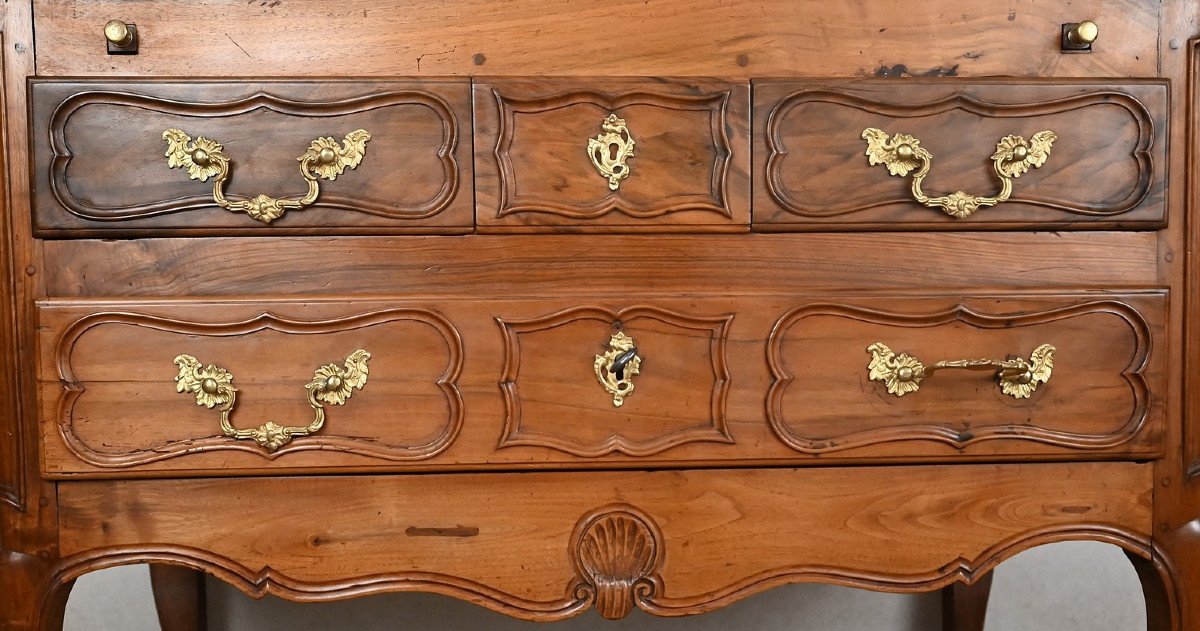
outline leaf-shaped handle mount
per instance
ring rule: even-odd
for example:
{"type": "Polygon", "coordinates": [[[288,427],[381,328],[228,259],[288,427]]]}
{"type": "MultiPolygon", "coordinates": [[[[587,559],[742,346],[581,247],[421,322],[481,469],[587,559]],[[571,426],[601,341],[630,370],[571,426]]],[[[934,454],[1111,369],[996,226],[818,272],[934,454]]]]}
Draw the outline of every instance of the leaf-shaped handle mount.
{"type": "Polygon", "coordinates": [[[213,176],[213,199],[217,205],[231,212],[243,212],[258,221],[269,223],[282,216],[289,210],[297,210],[315,203],[320,191],[318,178],[333,181],[348,168],[355,169],[364,157],[366,144],[371,138],[371,134],[361,128],[347,134],[340,145],[333,137],[316,138],[299,158],[301,173],[308,186],[307,194],[297,197],[275,197],[263,194],[250,198],[231,200],[225,195],[224,188],[231,171],[231,159],[224,154],[222,143],[200,136],[194,139],[180,129],[172,128],[164,131],[162,137],[168,144],[166,155],[169,168],[182,168],[188,171],[190,179],[204,181],[213,176]]]}
{"type": "Polygon", "coordinates": [[[1058,138],[1054,132],[1047,130],[1037,132],[1028,141],[1020,135],[1007,135],[999,141],[991,158],[994,170],[1002,185],[997,195],[987,196],[972,195],[961,191],[938,197],[929,197],[922,191],[922,184],[930,170],[933,157],[929,151],[920,146],[920,140],[908,134],[900,133],[890,135],[878,128],[867,128],[862,133],[862,138],[867,141],[866,154],[871,165],[884,165],[892,176],[904,177],[914,171],[911,190],[915,200],[927,207],[939,209],[947,214],[959,219],[971,216],[980,208],[996,205],[1009,199],[1013,190],[1013,180],[1033,168],[1039,168],[1047,161],[1053,142],[1058,138]]]}

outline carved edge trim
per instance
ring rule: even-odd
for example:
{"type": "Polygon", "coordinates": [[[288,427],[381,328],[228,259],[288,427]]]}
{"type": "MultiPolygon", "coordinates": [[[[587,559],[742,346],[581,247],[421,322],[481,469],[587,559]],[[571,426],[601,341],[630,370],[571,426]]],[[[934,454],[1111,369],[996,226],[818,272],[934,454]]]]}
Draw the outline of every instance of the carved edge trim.
{"type": "Polygon", "coordinates": [[[398,213],[389,205],[348,195],[324,194],[315,206],[404,220],[427,219],[445,210],[452,202],[459,187],[460,169],[454,154],[458,141],[458,121],[450,105],[434,94],[411,90],[400,90],[324,103],[315,103],[292,100],[261,91],[238,100],[210,103],[194,103],[129,92],[92,90],[72,95],[57,106],[48,123],[51,158],[48,176],[51,195],[70,213],[86,220],[110,222],[135,220],[167,214],[215,207],[211,195],[202,194],[150,203],[118,207],[87,207],[74,197],[65,182],[67,165],[74,157],[65,138],[65,127],[72,115],[81,108],[93,104],[119,105],[167,113],[210,118],[234,116],[260,109],[296,115],[338,116],[403,105],[418,105],[430,108],[442,122],[443,142],[437,154],[445,175],[442,187],[432,199],[408,212],[398,213]]]}
{"type": "MultiPolygon", "coordinates": [[[[300,581],[268,567],[256,572],[228,557],[191,547],[175,545],[125,546],[104,547],[65,557],[56,563],[51,584],[43,599],[42,614],[44,620],[54,603],[76,578],[93,571],[138,563],[172,564],[206,572],[257,599],[272,595],[299,602],[324,602],[388,592],[433,592],[465,600],[505,615],[533,621],[561,620],[577,615],[594,603],[587,590],[582,594],[574,593],[583,580],[574,580],[563,599],[552,601],[536,601],[518,597],[470,580],[433,572],[403,572],[370,575],[318,582],[300,581]]],[[[650,588],[631,589],[636,606],[657,616],[682,616],[714,610],[774,587],[794,583],[823,583],[895,593],[914,593],[932,591],[956,582],[971,584],[1009,558],[1034,547],[1063,541],[1090,540],[1114,545],[1152,562],[1172,594],[1178,594],[1169,565],[1163,562],[1147,537],[1110,525],[1097,524],[1048,527],[1017,535],[989,548],[972,560],[958,559],[937,570],[923,574],[901,575],[845,570],[834,567],[798,565],[760,573],[713,592],[686,598],[662,597],[662,580],[657,576],[658,560],[646,582],[650,588]]],[[[641,511],[624,505],[614,505],[586,515],[576,527],[576,533],[593,515],[620,510],[636,517],[641,511]]],[[[652,520],[644,521],[659,542],[665,541],[652,520]]],[[[575,563],[573,546],[571,552],[573,568],[575,563]]]]}
{"type": "Polygon", "coordinates": [[[852,449],[881,443],[918,440],[940,442],[959,449],[988,440],[1026,440],[1060,447],[1088,450],[1109,449],[1129,441],[1141,431],[1148,417],[1150,393],[1144,372],[1149,362],[1152,340],[1149,324],[1132,306],[1115,300],[1101,300],[1018,315],[991,315],[960,304],[947,310],[926,314],[903,314],[844,304],[828,303],[811,303],[791,310],[777,321],[768,337],[767,360],[772,376],[772,382],[768,390],[766,409],[769,423],[778,437],[795,450],[808,454],[819,454],[852,449]],[[958,321],[980,328],[992,329],[1024,326],[1056,321],[1094,313],[1114,315],[1124,320],[1135,336],[1136,346],[1129,363],[1121,374],[1129,385],[1134,398],[1133,410],[1127,424],[1109,434],[1084,434],[1024,425],[996,425],[960,432],[938,425],[915,425],[871,429],[831,438],[813,439],[794,434],[783,413],[783,399],[786,389],[795,378],[786,368],[781,349],[788,330],[801,319],[815,315],[843,317],[870,323],[919,328],[934,327],[958,321]]]}
{"type": "Polygon", "coordinates": [[[892,593],[914,593],[934,591],[954,583],[973,584],[1001,563],[1024,551],[1043,545],[1074,540],[1090,540],[1114,545],[1146,559],[1152,559],[1152,548],[1148,537],[1115,526],[1097,525],[1050,526],[1013,536],[985,550],[973,559],[959,558],[934,571],[922,574],[902,575],[850,570],[827,566],[796,566],[767,571],[747,578],[724,589],[693,597],[683,598],[656,597],[639,604],[646,612],[661,616],[681,616],[726,606],[745,598],[782,585],[797,583],[820,583],[892,593]]]}
{"type": "Polygon", "coordinates": [[[597,307],[571,308],[539,318],[511,321],[495,317],[504,337],[505,357],[499,384],[505,402],[505,424],[497,449],[519,446],[546,447],[580,457],[591,458],[604,456],[615,452],[634,457],[650,456],[680,445],[693,442],[713,442],[730,444],[735,442],[727,427],[726,402],[730,386],[730,378],[725,351],[728,331],[735,314],[713,317],[689,316],[649,306],[635,306],[618,311],[597,307]],[[521,426],[522,416],[518,380],[521,356],[519,336],[524,333],[546,330],[579,320],[596,320],[610,324],[617,320],[628,322],[640,318],[650,318],[678,328],[706,331],[711,333],[710,352],[714,381],[710,407],[711,427],[690,429],[646,441],[632,441],[619,434],[612,435],[602,443],[591,445],[545,433],[524,431],[521,426]]]}
{"type": "Polygon", "coordinates": [[[63,389],[58,405],[58,431],[69,450],[84,462],[98,467],[113,468],[137,466],[206,451],[241,451],[255,454],[270,462],[284,454],[312,450],[335,451],[396,462],[429,459],[441,453],[456,439],[462,428],[464,416],[463,398],[457,384],[463,365],[463,345],[459,333],[449,321],[436,312],[420,309],[388,309],[346,317],[315,321],[292,320],[267,312],[246,320],[215,323],[207,323],[128,312],[101,312],[81,318],[64,330],[55,345],[55,361],[63,389]],[[368,439],[322,435],[310,436],[272,452],[256,444],[220,436],[172,441],[156,447],[116,454],[97,451],[76,435],[73,428],[73,410],[75,402],[87,389],[75,379],[71,365],[71,354],[78,339],[93,327],[105,324],[123,324],[170,332],[212,336],[229,336],[256,332],[266,329],[295,334],[316,334],[356,329],[405,320],[427,324],[439,333],[447,345],[447,367],[436,384],[446,397],[448,415],[442,432],[423,444],[411,446],[382,445],[368,439]]]}
{"type": "Polygon", "coordinates": [[[522,99],[506,97],[493,87],[492,92],[498,107],[499,126],[493,156],[498,168],[499,207],[494,215],[497,219],[520,213],[542,213],[577,219],[597,219],[615,211],[637,219],[653,218],[673,213],[688,211],[714,212],[732,220],[734,212],[729,203],[727,188],[732,149],[725,123],[734,89],[706,95],[682,96],[643,92],[628,92],[614,95],[596,91],[578,90],[538,99],[522,99]],[[712,194],[678,195],[666,198],[667,202],[636,203],[624,198],[618,190],[590,204],[569,205],[559,202],[535,200],[514,205],[510,183],[515,181],[515,171],[510,157],[515,113],[537,113],[583,103],[591,103],[612,111],[635,104],[641,104],[682,111],[708,111],[710,115],[710,131],[716,152],[711,177],[712,194]]]}
{"type": "Polygon", "coordinates": [[[1126,213],[1135,208],[1149,195],[1154,171],[1154,162],[1151,153],[1155,135],[1154,121],[1147,106],[1131,94],[1110,90],[1094,92],[1035,103],[1001,104],[980,100],[959,92],[940,99],[912,106],[894,104],[833,90],[811,90],[794,93],[782,101],[768,114],[765,134],[768,153],[766,165],[766,190],[782,209],[792,214],[810,218],[826,218],[847,215],[883,206],[911,202],[910,198],[901,195],[893,199],[885,199],[854,206],[818,206],[805,205],[792,197],[780,180],[780,167],[788,152],[780,135],[781,120],[795,107],[810,102],[830,103],[894,118],[909,118],[933,115],[957,109],[994,118],[1055,114],[1103,104],[1117,105],[1128,111],[1138,129],[1138,142],[1132,155],[1138,167],[1137,183],[1126,197],[1114,205],[1084,205],[1064,200],[1025,198],[1014,194],[1011,201],[1087,216],[1110,217],[1126,213]]]}

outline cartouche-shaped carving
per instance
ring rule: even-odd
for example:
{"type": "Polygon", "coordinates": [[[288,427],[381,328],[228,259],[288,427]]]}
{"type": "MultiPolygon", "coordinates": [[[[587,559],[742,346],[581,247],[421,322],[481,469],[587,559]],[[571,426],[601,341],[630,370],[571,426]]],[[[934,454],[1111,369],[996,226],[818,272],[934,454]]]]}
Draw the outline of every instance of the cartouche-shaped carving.
{"type": "Polygon", "coordinates": [[[634,149],[636,144],[627,127],[626,121],[615,114],[609,115],[601,125],[603,132],[594,138],[589,139],[588,146],[589,157],[600,175],[608,180],[610,189],[615,191],[619,188],[620,182],[629,176],[630,169],[626,159],[634,157],[634,149]]]}
{"type": "Polygon", "coordinates": [[[642,359],[639,355],[633,339],[619,331],[612,336],[609,342],[609,350],[603,354],[595,356],[594,371],[597,378],[606,391],[612,395],[614,407],[622,407],[625,398],[631,394],[635,388],[632,378],[639,374],[642,359]]]}
{"type": "Polygon", "coordinates": [[[598,612],[606,619],[619,619],[627,615],[634,605],[652,597],[658,589],[657,571],[662,559],[661,538],[656,525],[642,512],[631,506],[620,505],[599,510],[587,516],[577,525],[572,544],[572,560],[582,582],[576,586],[576,593],[593,598],[598,612]]]}

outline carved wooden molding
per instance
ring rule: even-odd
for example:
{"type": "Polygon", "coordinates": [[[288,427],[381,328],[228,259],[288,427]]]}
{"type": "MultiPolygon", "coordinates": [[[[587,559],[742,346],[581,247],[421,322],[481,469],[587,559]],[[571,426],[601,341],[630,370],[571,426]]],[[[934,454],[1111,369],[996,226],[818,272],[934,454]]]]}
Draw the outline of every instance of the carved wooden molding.
{"type": "Polygon", "coordinates": [[[614,504],[583,516],[571,540],[570,561],[577,571],[599,566],[581,559],[581,544],[600,551],[618,551],[617,571],[607,574],[581,571],[562,599],[547,601],[529,600],[471,580],[434,572],[393,572],[318,582],[301,581],[268,567],[256,571],[220,554],[180,545],[145,545],[98,548],[63,558],[55,564],[50,588],[43,597],[43,617],[64,597],[72,582],[88,572],[137,563],[157,563],[183,566],[206,572],[257,599],[272,595],[298,602],[324,602],[388,592],[431,592],[458,598],[512,617],[543,622],[573,618],[595,604],[603,614],[614,614],[634,605],[656,616],[684,616],[712,611],[775,587],[793,583],[823,583],[895,593],[916,593],[936,590],[956,582],[972,583],[1004,561],[1033,547],[1065,541],[1096,541],[1114,545],[1151,562],[1175,604],[1176,616],[1180,600],[1171,565],[1147,536],[1102,523],[1042,528],[1006,539],[972,559],[958,558],[931,572],[901,575],[825,566],[787,565],[733,581],[725,588],[692,597],[672,598],[664,596],[664,579],[657,573],[665,560],[665,539],[655,523],[634,507],[614,504]],[[583,544],[585,535],[598,542],[601,529],[624,533],[639,546],[583,544]],[[601,603],[599,592],[607,591],[611,600],[601,603]]]}
{"type": "Polygon", "coordinates": [[[506,413],[504,431],[497,448],[520,446],[547,447],[581,457],[594,458],[617,452],[630,456],[641,457],[652,455],[682,444],[693,442],[734,443],[727,427],[726,406],[730,380],[725,353],[727,330],[734,316],[702,317],[679,314],[653,307],[637,306],[616,312],[602,307],[583,307],[569,309],[536,319],[507,321],[500,318],[496,319],[502,330],[505,346],[505,359],[499,384],[504,398],[506,413]],[[598,443],[585,443],[565,435],[531,431],[523,427],[519,375],[521,359],[520,336],[550,329],[580,320],[595,320],[610,325],[616,321],[628,323],[640,318],[649,318],[679,328],[709,332],[711,336],[710,357],[714,380],[710,403],[710,426],[683,430],[660,436],[652,440],[636,441],[617,433],[598,443]]]}
{"type": "MultiPolygon", "coordinates": [[[[418,206],[399,211],[392,205],[375,200],[331,192],[322,192],[317,206],[401,220],[413,220],[429,218],[443,211],[453,200],[458,188],[460,172],[454,153],[459,133],[459,124],[450,106],[438,96],[426,92],[397,90],[328,102],[304,102],[261,92],[236,100],[216,103],[194,103],[128,92],[90,90],[68,97],[54,111],[49,122],[49,141],[52,153],[48,177],[51,194],[71,214],[92,221],[117,222],[214,207],[210,191],[201,187],[197,194],[135,205],[111,207],[89,206],[71,194],[66,170],[73,157],[64,130],[71,116],[84,107],[97,104],[122,106],[193,117],[213,118],[235,116],[262,109],[290,115],[313,117],[338,116],[389,107],[411,105],[429,108],[442,121],[443,139],[437,154],[445,175],[443,185],[434,197],[418,206]]],[[[403,143],[405,139],[391,139],[403,143]]]]}
{"type": "Polygon", "coordinates": [[[569,591],[586,602],[594,603],[601,616],[607,619],[619,619],[625,617],[635,604],[642,608],[661,591],[661,577],[657,574],[663,561],[665,540],[654,521],[648,515],[632,506],[620,504],[603,507],[592,512],[579,521],[571,538],[570,555],[572,566],[579,578],[569,591]]]}
{"type": "Polygon", "coordinates": [[[411,461],[431,458],[446,449],[459,434],[463,421],[463,400],[457,384],[463,361],[463,347],[460,335],[450,322],[435,312],[418,309],[388,309],[348,317],[315,321],[292,320],[266,312],[246,320],[215,323],[190,321],[138,313],[104,312],[81,318],[65,330],[55,345],[55,361],[63,389],[57,408],[59,434],[71,452],[82,461],[99,467],[116,468],[137,466],[196,453],[233,450],[256,454],[267,460],[273,460],[286,454],[311,450],[334,450],[389,461],[411,461]],[[75,379],[71,364],[71,355],[77,341],[90,329],[103,324],[124,324],[169,332],[206,336],[235,336],[268,329],[285,333],[316,334],[364,328],[390,322],[408,320],[428,325],[442,337],[447,347],[447,368],[435,384],[445,395],[448,408],[447,421],[441,433],[420,445],[388,445],[364,438],[318,434],[294,441],[272,452],[254,443],[217,435],[172,441],[146,449],[117,453],[102,451],[84,442],[75,432],[73,424],[74,404],[87,388],[75,379]]]}
{"type": "Polygon", "coordinates": [[[729,206],[728,177],[732,153],[726,122],[732,90],[694,96],[680,96],[643,92],[612,94],[585,90],[573,91],[539,99],[520,99],[508,97],[492,90],[499,112],[499,129],[493,154],[499,171],[499,207],[496,213],[497,218],[520,213],[545,213],[583,220],[599,218],[614,211],[636,218],[651,218],[682,211],[706,211],[733,218],[733,209],[729,206]],[[591,103],[611,112],[620,113],[620,109],[632,105],[646,105],[680,111],[708,111],[710,115],[710,131],[716,155],[713,165],[710,190],[690,195],[677,195],[648,202],[635,202],[627,199],[617,190],[590,204],[570,206],[561,200],[514,200],[515,174],[510,154],[516,114],[533,114],[567,107],[583,103],[591,103]]]}
{"type": "Polygon", "coordinates": [[[1138,142],[1131,156],[1137,166],[1137,183],[1122,200],[1114,204],[1084,204],[1075,200],[1030,197],[1021,188],[1012,196],[1012,201],[1085,216],[1111,217],[1123,214],[1137,207],[1150,192],[1155,166],[1151,151],[1157,131],[1148,107],[1131,94],[1112,90],[1089,91],[1085,94],[1031,103],[995,103],[958,93],[930,102],[915,104],[895,104],[837,90],[820,89],[801,91],[781,101],[768,115],[766,126],[766,142],[769,153],[766,165],[766,191],[787,212],[803,217],[824,218],[843,216],[887,205],[911,203],[908,188],[897,186],[895,197],[856,204],[845,203],[817,206],[796,200],[781,181],[781,167],[789,152],[781,138],[780,123],[792,109],[806,103],[828,103],[869,112],[893,119],[926,117],[954,110],[960,110],[989,118],[1010,118],[1051,115],[1098,105],[1115,105],[1127,110],[1138,131],[1138,142]]]}
{"type": "Polygon", "coordinates": [[[770,425],[781,440],[795,450],[809,454],[820,454],[846,450],[882,443],[918,440],[940,442],[959,449],[987,440],[1026,440],[1072,449],[1089,450],[1108,449],[1125,443],[1137,435],[1145,425],[1149,411],[1150,390],[1144,375],[1152,346],[1152,335],[1149,325],[1137,311],[1125,303],[1113,300],[1099,300],[1090,302],[1017,315],[992,315],[961,305],[940,312],[924,314],[903,314],[844,304],[814,303],[793,309],[776,322],[767,342],[767,360],[773,379],[767,395],[767,414],[770,425]],[[1137,340],[1133,356],[1121,375],[1129,385],[1134,401],[1132,413],[1124,425],[1111,433],[1101,434],[1075,433],[1022,424],[1011,424],[977,427],[968,432],[961,432],[936,424],[883,427],[839,436],[812,438],[795,434],[784,417],[783,398],[786,390],[795,378],[787,369],[782,354],[782,346],[789,329],[803,318],[814,316],[837,316],[870,323],[909,327],[934,327],[958,321],[983,329],[999,329],[1047,323],[1093,313],[1112,314],[1124,321],[1137,340]]]}

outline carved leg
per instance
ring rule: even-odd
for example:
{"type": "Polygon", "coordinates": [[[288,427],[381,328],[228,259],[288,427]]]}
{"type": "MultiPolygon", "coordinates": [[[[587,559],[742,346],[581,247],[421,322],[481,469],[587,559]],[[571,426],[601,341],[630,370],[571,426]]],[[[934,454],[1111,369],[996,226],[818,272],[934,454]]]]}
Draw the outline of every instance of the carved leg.
{"type": "Polygon", "coordinates": [[[66,603],[73,581],[60,585],[52,584],[46,562],[36,557],[15,552],[0,551],[0,592],[3,596],[3,605],[0,609],[0,631],[62,631],[66,603]]]}
{"type": "Polygon", "coordinates": [[[983,631],[987,607],[992,584],[993,573],[988,572],[971,585],[957,582],[942,589],[943,631],[983,631]]]}
{"type": "Polygon", "coordinates": [[[1153,562],[1126,550],[1126,555],[1134,567],[1141,583],[1145,599],[1148,631],[1173,631],[1172,622],[1172,596],[1161,572],[1159,567],[1153,562]]]}
{"type": "Polygon", "coordinates": [[[206,608],[204,574],[193,569],[170,565],[150,565],[151,584],[160,624],[162,631],[206,631],[206,608]]]}

